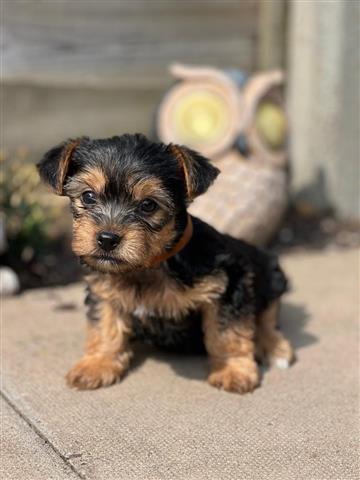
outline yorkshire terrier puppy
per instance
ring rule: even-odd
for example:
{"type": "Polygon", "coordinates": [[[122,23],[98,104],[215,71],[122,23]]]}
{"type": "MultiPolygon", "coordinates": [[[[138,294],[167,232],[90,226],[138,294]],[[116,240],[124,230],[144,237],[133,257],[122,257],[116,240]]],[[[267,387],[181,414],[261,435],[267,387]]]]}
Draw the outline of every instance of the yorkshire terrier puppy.
{"type": "Polygon", "coordinates": [[[222,233],[187,213],[187,207],[192,200],[205,192],[218,175],[219,170],[199,154],[183,146],[154,143],[141,134],[95,140],[86,137],[67,141],[47,152],[38,166],[41,177],[56,193],[70,197],[73,219],[73,251],[89,269],[87,277],[88,334],[85,355],[67,374],[68,385],[80,389],[93,389],[112,384],[124,376],[132,358],[131,339],[146,339],[158,346],[177,351],[207,350],[210,365],[209,384],[225,390],[243,393],[253,391],[259,383],[258,359],[285,369],[294,358],[292,347],[277,328],[279,300],[287,288],[287,281],[274,256],[222,233]]]}

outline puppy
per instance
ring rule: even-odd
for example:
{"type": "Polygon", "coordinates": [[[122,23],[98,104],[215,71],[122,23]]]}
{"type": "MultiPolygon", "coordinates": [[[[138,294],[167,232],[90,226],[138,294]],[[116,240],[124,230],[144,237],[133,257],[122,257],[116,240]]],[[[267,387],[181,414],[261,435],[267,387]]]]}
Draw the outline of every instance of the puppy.
{"type": "Polygon", "coordinates": [[[57,194],[69,196],[73,218],[73,251],[88,268],[87,282],[88,332],[85,355],[67,374],[67,385],[81,389],[93,389],[112,384],[122,378],[128,369],[132,355],[131,344],[133,339],[150,340],[153,344],[171,350],[192,352],[204,349],[209,357],[210,371],[208,380],[211,385],[229,391],[244,393],[253,391],[259,383],[258,359],[285,368],[294,358],[292,347],[277,328],[279,300],[287,288],[287,281],[274,257],[250,245],[218,232],[210,226],[187,213],[187,206],[199,195],[203,194],[217,177],[219,170],[199,154],[183,146],[154,143],[141,134],[94,140],[85,137],[67,141],[47,152],[38,166],[41,177],[57,194]]]}

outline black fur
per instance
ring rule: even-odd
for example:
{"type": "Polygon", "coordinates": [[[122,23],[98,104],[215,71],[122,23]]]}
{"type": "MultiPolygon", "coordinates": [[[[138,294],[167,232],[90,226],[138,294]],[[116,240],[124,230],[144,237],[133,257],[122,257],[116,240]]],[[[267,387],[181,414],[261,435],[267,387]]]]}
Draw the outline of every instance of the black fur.
{"type": "Polygon", "coordinates": [[[195,281],[203,276],[211,274],[217,271],[225,271],[228,279],[228,285],[224,298],[224,304],[232,306],[235,313],[244,303],[245,288],[241,285],[247,274],[254,274],[254,313],[258,313],[263,310],[274,300],[287,291],[288,285],[286,278],[280,267],[276,256],[261,249],[227,235],[221,234],[212,227],[199,219],[192,217],[194,229],[193,237],[184,249],[168,261],[171,274],[177,277],[180,281],[189,286],[193,285],[195,281]]]}
{"type": "Polygon", "coordinates": [[[40,163],[37,164],[38,170],[41,178],[44,182],[48,184],[54,189],[55,189],[58,182],[58,168],[60,159],[67,142],[63,142],[62,144],[58,145],[47,152],[40,163]]]}
{"type": "Polygon", "coordinates": [[[191,160],[188,165],[189,169],[188,172],[191,185],[192,197],[195,198],[200,195],[206,192],[209,187],[214,181],[220,172],[217,168],[212,165],[209,161],[198,153],[182,145],[181,148],[186,157],[191,160]]]}
{"type": "MultiPolygon", "coordinates": [[[[221,321],[223,328],[245,315],[257,314],[262,311],[274,300],[280,297],[287,289],[287,281],[275,256],[241,241],[220,233],[210,226],[196,218],[192,218],[194,230],[192,238],[185,248],[167,261],[164,265],[169,275],[182,285],[190,287],[203,277],[224,272],[227,280],[227,287],[220,300],[222,311],[221,321]]],[[[185,179],[177,158],[171,154],[170,146],[159,143],[153,143],[141,134],[119,136],[108,139],[92,140],[85,136],[73,152],[70,166],[64,182],[64,192],[69,194],[69,180],[80,171],[96,167],[101,169],[107,179],[106,187],[100,199],[102,203],[114,204],[114,210],[118,209],[118,222],[141,222],[132,209],[130,195],[124,187],[127,178],[142,179],[148,177],[159,177],[169,197],[168,208],[171,216],[175,217],[176,239],[182,235],[187,221],[187,193],[185,179]]],[[[193,312],[179,322],[172,322],[171,319],[149,318],[146,325],[134,318],[133,325],[135,337],[150,340],[161,347],[177,349],[191,350],[201,344],[201,319],[198,312],[193,312]]],[[[190,161],[189,172],[195,197],[205,192],[219,173],[203,156],[185,147],[181,147],[190,161]]],[[[66,142],[49,151],[39,165],[40,176],[54,188],[58,180],[57,169],[59,159],[68,142],[66,142]]],[[[88,317],[92,323],[98,320],[98,299],[89,291],[86,302],[89,307],[88,317]]],[[[91,214],[98,223],[107,223],[102,213],[94,208],[91,214]]],[[[152,225],[148,223],[143,226],[156,232],[165,225],[152,225]]]]}
{"type": "MultiPolygon", "coordinates": [[[[178,280],[179,283],[190,287],[203,277],[220,272],[225,272],[228,282],[226,290],[220,300],[223,314],[220,319],[222,328],[226,328],[230,322],[236,321],[244,315],[257,314],[266,309],[272,301],[282,296],[288,289],[288,282],[279,264],[276,256],[265,251],[229,236],[221,234],[209,225],[197,218],[192,217],[194,232],[192,238],[186,247],[176,255],[168,260],[167,265],[169,275],[178,280]],[[249,285],[247,281],[249,275],[254,281],[249,285]]],[[[147,336],[140,327],[135,331],[141,339],[146,337],[159,347],[166,348],[170,346],[175,350],[198,352],[204,351],[204,347],[201,333],[201,317],[190,314],[191,320],[187,317],[164,330],[167,320],[156,318],[151,319],[151,325],[147,331],[147,336]]]]}
{"type": "MultiPolygon", "coordinates": [[[[70,139],[54,147],[47,152],[37,166],[39,174],[42,180],[53,188],[58,194],[63,195],[63,192],[58,192],[57,189],[59,182],[59,164],[62,157],[68,146],[75,142],[89,142],[89,137],[83,137],[76,140],[70,139]]],[[[64,177],[64,181],[76,173],[78,166],[75,158],[72,159],[64,177]]]]}
{"type": "Polygon", "coordinates": [[[205,346],[203,340],[203,334],[201,324],[201,316],[199,312],[191,312],[181,321],[175,321],[167,318],[149,317],[146,322],[143,322],[134,315],[132,319],[133,340],[135,340],[151,344],[163,350],[178,353],[198,354],[205,353],[205,346]]]}
{"type": "MultiPolygon", "coordinates": [[[[117,198],[124,193],[123,188],[125,176],[132,175],[142,178],[147,175],[161,178],[165,186],[172,196],[175,203],[185,203],[185,186],[183,176],[180,172],[179,162],[169,151],[169,146],[161,143],[154,143],[141,134],[125,134],[107,139],[92,140],[87,137],[83,137],[80,144],[74,151],[71,164],[66,179],[77,173],[81,169],[99,166],[104,170],[109,180],[105,194],[117,198]]],[[[213,166],[201,155],[185,147],[182,147],[191,160],[191,176],[195,184],[196,196],[204,193],[215,179],[219,172],[217,168],[213,166]]],[[[58,165],[62,154],[67,145],[74,140],[69,140],[58,145],[47,152],[37,166],[40,175],[44,182],[55,188],[58,178],[58,165]]]]}

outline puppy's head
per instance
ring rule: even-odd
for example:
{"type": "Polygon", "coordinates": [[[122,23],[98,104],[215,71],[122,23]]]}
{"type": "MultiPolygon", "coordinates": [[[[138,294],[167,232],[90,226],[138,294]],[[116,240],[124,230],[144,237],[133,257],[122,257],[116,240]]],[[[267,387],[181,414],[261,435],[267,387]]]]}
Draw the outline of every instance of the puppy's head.
{"type": "Polygon", "coordinates": [[[197,196],[204,193],[220,172],[204,158],[186,147],[153,143],[144,136],[137,134],[98,140],[92,140],[86,137],[65,142],[49,151],[38,165],[40,175],[45,182],[49,184],[58,195],[67,195],[70,199],[74,218],[73,227],[73,251],[89,266],[103,272],[122,272],[151,267],[153,259],[166,253],[177,241],[183,232],[187,222],[186,206],[197,196]]]}

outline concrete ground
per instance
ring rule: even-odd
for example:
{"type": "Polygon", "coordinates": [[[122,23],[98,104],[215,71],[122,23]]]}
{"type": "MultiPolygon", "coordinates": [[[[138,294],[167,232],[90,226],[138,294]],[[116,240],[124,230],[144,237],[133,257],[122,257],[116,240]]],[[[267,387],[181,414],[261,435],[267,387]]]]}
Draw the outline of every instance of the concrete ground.
{"type": "Polygon", "coordinates": [[[353,250],[293,254],[284,258],[283,263],[293,283],[293,291],[286,297],[281,318],[284,331],[296,347],[298,362],[289,370],[264,372],[262,386],[252,394],[240,396],[215,390],[203,381],[207,370],[206,359],[160,354],[148,348],[140,349],[132,371],[121,384],[91,392],[76,392],[65,387],[63,376],[80,354],[84,334],[83,287],[79,285],[55,289],[33,291],[4,301],[2,329],[2,445],[0,478],[5,480],[94,479],[180,480],[289,479],[343,480],[359,478],[359,366],[358,359],[359,251],[353,250]]]}

